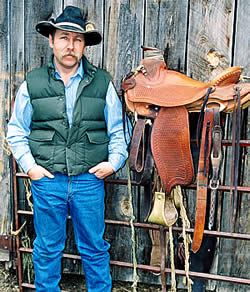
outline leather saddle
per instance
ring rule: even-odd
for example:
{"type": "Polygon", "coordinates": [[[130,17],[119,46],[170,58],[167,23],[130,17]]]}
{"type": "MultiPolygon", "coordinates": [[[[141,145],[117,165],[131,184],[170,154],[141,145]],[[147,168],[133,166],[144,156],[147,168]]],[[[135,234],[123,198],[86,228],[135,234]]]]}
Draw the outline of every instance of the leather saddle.
{"type": "MultiPolygon", "coordinates": [[[[220,110],[229,113],[233,111],[234,103],[234,97],[235,93],[234,88],[240,79],[241,68],[237,66],[229,68],[220,73],[218,76],[208,83],[204,83],[193,79],[181,73],[172,70],[168,70],[164,61],[149,58],[142,60],[134,75],[127,79],[123,79],[122,87],[125,92],[126,103],[129,110],[140,115],[152,118],[156,118],[156,113],[152,107],[172,107],[185,106],[189,112],[200,111],[207,91],[209,87],[213,87],[213,90],[209,97],[208,104],[215,104],[219,106],[220,110]]],[[[249,84],[240,84],[241,94],[241,104],[244,108],[248,106],[250,101],[249,88],[249,84]]]]}
{"type": "MultiPolygon", "coordinates": [[[[133,72],[123,79],[122,84],[125,100],[128,110],[133,113],[138,121],[150,119],[153,123],[151,135],[151,146],[153,158],[158,171],[167,197],[171,194],[171,190],[177,185],[184,186],[190,184],[194,179],[194,173],[193,164],[190,146],[189,117],[189,112],[201,112],[203,126],[201,136],[201,144],[197,182],[196,221],[194,238],[192,247],[194,252],[197,252],[201,243],[204,229],[206,206],[206,196],[210,160],[210,155],[212,144],[211,138],[213,129],[216,125],[215,116],[222,112],[228,113],[233,112],[236,106],[237,95],[239,97],[238,107],[243,108],[249,107],[250,87],[249,83],[237,84],[240,78],[241,68],[237,66],[226,69],[215,78],[208,83],[201,82],[193,79],[181,73],[172,70],[168,70],[164,61],[153,58],[148,58],[141,61],[139,67],[133,72]]],[[[132,141],[132,149],[141,144],[138,138],[138,129],[134,131],[132,141]],[[137,137],[135,145],[133,145],[134,137],[137,137]]],[[[156,198],[162,197],[156,191],[156,198]]],[[[175,221],[170,214],[172,225],[175,221]]],[[[136,162],[135,156],[131,159],[136,162]]],[[[134,151],[134,153],[139,153],[139,151],[134,151]]],[[[139,162],[142,163],[142,157],[139,162]]],[[[144,136],[139,134],[140,137],[144,136]]]]}

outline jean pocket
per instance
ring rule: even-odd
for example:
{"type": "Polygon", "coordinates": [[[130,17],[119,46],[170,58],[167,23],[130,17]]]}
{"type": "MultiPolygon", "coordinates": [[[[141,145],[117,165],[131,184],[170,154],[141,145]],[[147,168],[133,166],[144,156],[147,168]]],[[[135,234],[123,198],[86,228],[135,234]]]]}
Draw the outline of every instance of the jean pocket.
{"type": "Polygon", "coordinates": [[[46,176],[44,176],[38,179],[31,179],[31,182],[35,183],[38,182],[45,181],[43,180],[50,179],[46,176]]]}

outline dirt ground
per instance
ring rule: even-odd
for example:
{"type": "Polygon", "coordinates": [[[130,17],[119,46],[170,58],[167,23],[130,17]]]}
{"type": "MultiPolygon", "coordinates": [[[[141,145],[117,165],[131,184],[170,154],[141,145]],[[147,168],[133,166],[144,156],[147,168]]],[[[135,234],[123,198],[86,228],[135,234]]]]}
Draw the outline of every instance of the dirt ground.
{"type": "MultiPolygon", "coordinates": [[[[18,292],[19,290],[16,274],[15,270],[10,269],[10,270],[6,269],[4,263],[0,262],[0,292],[18,292]]],[[[61,283],[61,289],[70,292],[87,292],[86,288],[80,277],[72,275],[63,275],[61,283]]],[[[114,282],[112,292],[128,292],[132,291],[131,283],[118,282],[114,282]]],[[[146,285],[138,284],[137,292],[160,292],[161,290],[159,286],[150,286],[146,285]]]]}
{"type": "Polygon", "coordinates": [[[6,269],[5,266],[6,265],[2,262],[0,262],[0,292],[15,292],[19,291],[18,285],[17,282],[17,278],[14,271],[6,269]]]}

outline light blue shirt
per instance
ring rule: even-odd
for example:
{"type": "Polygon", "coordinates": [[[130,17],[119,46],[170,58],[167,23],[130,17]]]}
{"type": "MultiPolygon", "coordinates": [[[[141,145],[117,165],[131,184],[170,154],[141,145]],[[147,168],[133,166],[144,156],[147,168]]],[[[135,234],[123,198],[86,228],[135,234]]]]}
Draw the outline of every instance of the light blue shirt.
{"type": "MultiPolygon", "coordinates": [[[[11,148],[14,157],[19,165],[21,166],[26,174],[36,163],[29,146],[28,139],[30,132],[30,127],[32,119],[33,110],[27,88],[27,84],[25,80],[21,85],[17,93],[15,101],[13,113],[8,124],[7,140],[11,148]]],[[[124,138],[122,116],[122,106],[112,83],[110,81],[106,96],[106,103],[104,111],[105,119],[107,127],[107,135],[111,138],[108,147],[108,160],[113,170],[116,171],[122,167],[128,155],[127,152],[127,146],[124,138]]],[[[70,127],[72,124],[72,116],[77,89],[80,82],[84,75],[83,67],[81,62],[76,72],[70,79],[65,89],[66,105],[66,110],[70,127]]],[[[62,78],[56,69],[55,76],[58,80],[62,78]]],[[[128,132],[126,128],[126,135],[127,141],[129,141],[128,132]]]]}

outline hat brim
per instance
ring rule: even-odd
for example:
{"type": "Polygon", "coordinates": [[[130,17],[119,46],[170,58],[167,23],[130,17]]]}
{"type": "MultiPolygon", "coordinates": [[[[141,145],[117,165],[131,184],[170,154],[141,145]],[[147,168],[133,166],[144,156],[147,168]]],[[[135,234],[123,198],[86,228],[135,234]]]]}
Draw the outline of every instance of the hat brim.
{"type": "Polygon", "coordinates": [[[67,31],[76,32],[82,33],[84,35],[85,45],[86,46],[91,46],[99,44],[101,42],[102,38],[101,34],[96,30],[91,30],[85,31],[82,29],[68,25],[63,24],[65,25],[56,24],[52,22],[48,21],[41,21],[43,22],[39,22],[36,26],[36,31],[48,38],[51,33],[56,29],[59,29],[67,31]]]}

